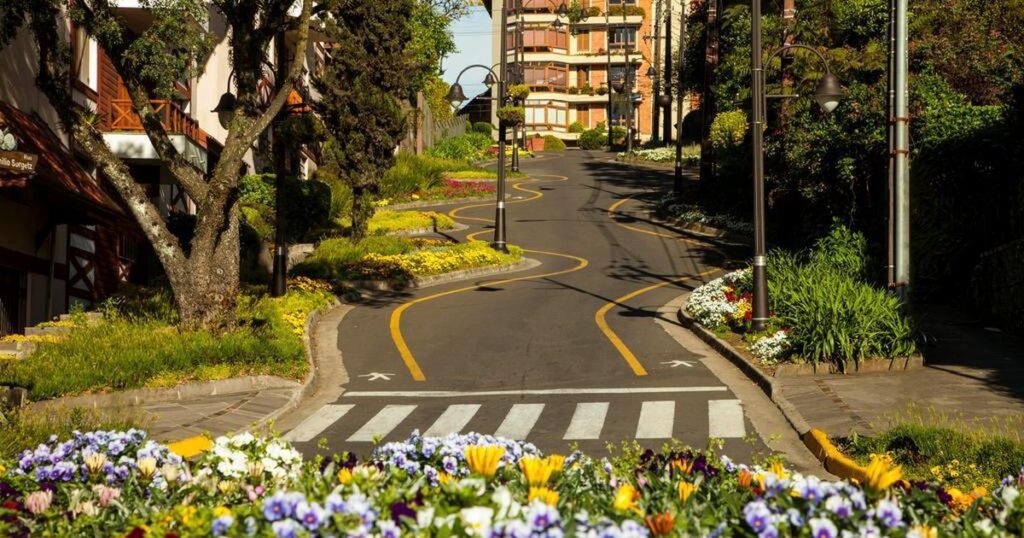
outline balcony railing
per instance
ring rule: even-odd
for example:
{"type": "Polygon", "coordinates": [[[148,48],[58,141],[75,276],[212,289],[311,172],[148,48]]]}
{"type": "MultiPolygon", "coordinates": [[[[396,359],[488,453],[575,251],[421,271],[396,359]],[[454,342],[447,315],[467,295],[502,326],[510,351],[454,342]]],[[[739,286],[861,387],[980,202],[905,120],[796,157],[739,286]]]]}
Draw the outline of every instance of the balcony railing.
{"type": "MultiPolygon", "coordinates": [[[[547,51],[555,49],[559,49],[568,50],[568,34],[564,31],[557,31],[553,29],[527,29],[522,32],[522,37],[524,50],[531,51],[547,51]]],[[[515,47],[515,33],[510,33],[508,37],[508,43],[510,47],[515,47]]]]}
{"type": "MultiPolygon", "coordinates": [[[[207,148],[207,134],[198,125],[197,121],[184,113],[178,105],[168,100],[151,100],[150,103],[159,117],[164,128],[168,133],[185,135],[203,148],[207,148]]],[[[135,112],[129,99],[116,99],[112,100],[109,125],[112,132],[144,132],[140,118],[135,112]]]]}

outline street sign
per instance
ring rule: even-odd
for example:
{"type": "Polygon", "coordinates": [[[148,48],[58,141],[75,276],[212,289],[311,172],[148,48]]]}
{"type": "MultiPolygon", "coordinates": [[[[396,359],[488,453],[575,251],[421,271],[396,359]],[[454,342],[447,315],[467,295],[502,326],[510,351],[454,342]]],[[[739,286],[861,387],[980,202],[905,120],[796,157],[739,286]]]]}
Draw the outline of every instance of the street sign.
{"type": "Polygon", "coordinates": [[[38,159],[37,155],[14,151],[0,151],[0,169],[21,173],[31,173],[35,170],[38,159]]]}

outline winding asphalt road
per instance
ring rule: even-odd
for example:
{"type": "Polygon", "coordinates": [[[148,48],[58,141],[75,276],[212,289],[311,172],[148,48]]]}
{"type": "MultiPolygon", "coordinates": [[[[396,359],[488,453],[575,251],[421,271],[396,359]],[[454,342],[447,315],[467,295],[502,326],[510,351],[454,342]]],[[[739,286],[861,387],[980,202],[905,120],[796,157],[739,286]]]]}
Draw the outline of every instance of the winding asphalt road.
{"type": "MultiPolygon", "coordinates": [[[[723,438],[727,452],[740,459],[765,449],[750,424],[744,404],[719,378],[667,332],[663,325],[678,322],[658,308],[718,274],[728,259],[744,253],[647,219],[648,204],[671,186],[671,173],[641,170],[611,162],[611,154],[570,151],[523,161],[522,168],[531,178],[515,182],[508,208],[508,239],[541,264],[526,270],[367,299],[345,316],[339,330],[339,345],[350,380],[341,398],[317,411],[287,435],[311,453],[318,438],[326,438],[329,450],[366,452],[374,439],[402,440],[414,429],[431,434],[476,431],[526,439],[547,450],[602,450],[608,442],[637,441],[646,446],[659,446],[671,438],[703,448],[710,437],[723,438]]],[[[454,235],[490,240],[494,202],[447,206],[443,209],[470,228],[454,235]]]]}

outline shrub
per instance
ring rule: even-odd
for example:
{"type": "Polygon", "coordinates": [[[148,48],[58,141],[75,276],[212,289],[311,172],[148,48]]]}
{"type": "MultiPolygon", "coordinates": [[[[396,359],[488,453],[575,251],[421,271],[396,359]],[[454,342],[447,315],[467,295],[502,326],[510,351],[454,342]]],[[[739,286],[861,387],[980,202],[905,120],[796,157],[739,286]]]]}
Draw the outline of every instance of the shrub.
{"type": "MultiPolygon", "coordinates": [[[[311,231],[328,226],[333,215],[332,206],[333,195],[331,186],[316,179],[306,179],[289,176],[282,181],[283,215],[286,227],[285,234],[288,241],[296,242],[309,240],[311,231]]],[[[264,240],[271,240],[276,224],[275,202],[276,198],[276,176],[272,174],[256,174],[243,177],[240,186],[240,201],[246,220],[264,240]]],[[[189,224],[189,230],[182,234],[191,239],[193,224],[189,224]]]]}
{"type": "Polygon", "coordinates": [[[525,100],[529,96],[531,92],[530,87],[525,84],[516,84],[509,87],[507,93],[511,99],[517,102],[525,100]]]}
{"type": "Polygon", "coordinates": [[[810,256],[810,262],[815,265],[830,267],[843,274],[858,278],[866,278],[868,274],[869,263],[867,253],[867,240],[861,233],[852,231],[839,223],[835,223],[827,235],[817,240],[810,256]]]}
{"type": "Polygon", "coordinates": [[[554,152],[563,151],[566,149],[566,145],[562,140],[557,137],[553,135],[546,135],[543,137],[544,141],[544,151],[550,151],[554,152]]]}
{"type": "Polygon", "coordinates": [[[712,145],[717,149],[728,149],[740,145],[743,141],[746,135],[748,128],[748,120],[745,112],[741,110],[735,110],[719,113],[714,119],[710,128],[709,137],[712,145]]]}
{"type": "Polygon", "coordinates": [[[59,407],[39,408],[26,407],[5,411],[0,422],[0,458],[14,458],[27,447],[36,447],[46,442],[55,435],[61,438],[67,438],[77,431],[106,430],[112,429],[123,430],[144,426],[146,422],[142,414],[132,408],[118,409],[98,409],[78,407],[69,408],[59,407]]]}
{"type": "Polygon", "coordinates": [[[578,144],[581,149],[588,150],[598,150],[603,148],[607,141],[607,132],[604,130],[594,128],[581,133],[578,139],[578,144]]]}
{"type": "Polygon", "coordinates": [[[455,227],[455,221],[446,215],[432,211],[404,211],[382,210],[375,213],[368,223],[368,229],[370,233],[382,234],[431,228],[435,228],[439,230],[449,230],[455,227]]]}
{"type": "Polygon", "coordinates": [[[472,131],[478,133],[483,134],[491,136],[495,127],[488,122],[477,122],[472,125],[472,131]]]}
{"type": "Polygon", "coordinates": [[[483,150],[487,149],[492,143],[491,136],[476,132],[471,132],[443,139],[426,151],[429,156],[455,160],[468,161],[477,158],[483,150]]]}
{"type": "Polygon", "coordinates": [[[570,124],[569,129],[568,129],[570,133],[582,133],[586,131],[585,126],[579,121],[575,121],[570,124]]]}
{"type": "Polygon", "coordinates": [[[503,106],[497,110],[497,117],[502,121],[508,124],[522,124],[525,120],[525,108],[520,106],[503,106]]]}

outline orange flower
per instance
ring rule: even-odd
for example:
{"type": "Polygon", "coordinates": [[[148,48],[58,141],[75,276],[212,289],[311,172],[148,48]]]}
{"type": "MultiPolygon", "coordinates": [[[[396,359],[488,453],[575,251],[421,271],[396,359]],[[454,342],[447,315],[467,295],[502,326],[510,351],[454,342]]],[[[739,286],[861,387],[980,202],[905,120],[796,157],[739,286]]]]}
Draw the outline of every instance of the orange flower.
{"type": "Polygon", "coordinates": [[[693,461],[685,459],[677,458],[672,460],[671,461],[671,467],[679,471],[683,474],[691,474],[693,466],[693,461]]]}
{"type": "Polygon", "coordinates": [[[651,516],[645,517],[645,524],[654,536],[663,536],[670,535],[674,529],[675,525],[675,514],[668,512],[651,516]]]}
{"type": "Polygon", "coordinates": [[[753,476],[747,469],[742,469],[738,476],[738,483],[740,487],[750,487],[752,482],[753,476]]]}

